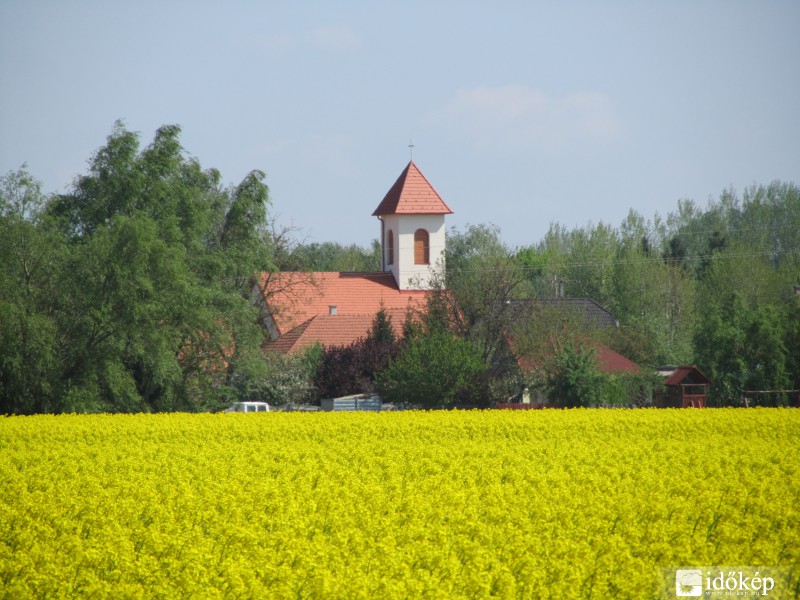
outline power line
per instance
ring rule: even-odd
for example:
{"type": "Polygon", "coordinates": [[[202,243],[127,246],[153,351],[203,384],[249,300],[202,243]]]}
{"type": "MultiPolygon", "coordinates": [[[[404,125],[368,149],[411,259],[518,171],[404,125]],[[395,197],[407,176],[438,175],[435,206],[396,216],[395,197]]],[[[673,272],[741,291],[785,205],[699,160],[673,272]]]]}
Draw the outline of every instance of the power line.
{"type": "MultiPolygon", "coordinates": [[[[789,256],[793,255],[800,256],[800,250],[793,250],[789,251],[768,251],[745,253],[732,253],[716,252],[711,254],[693,255],[674,259],[669,257],[656,256],[632,258],[613,258],[588,261],[571,261],[568,253],[564,253],[563,260],[558,266],[564,269],[581,268],[614,267],[618,265],[656,263],[671,263],[677,266],[681,264],[712,259],[717,260],[728,260],[763,257],[789,256]]],[[[485,272],[497,270],[494,267],[444,268],[449,272],[485,272]]],[[[531,271],[538,270],[548,265],[531,265],[531,266],[508,264],[507,269],[514,271],[531,271]]],[[[513,257],[508,257],[509,262],[514,261],[513,257]]]]}

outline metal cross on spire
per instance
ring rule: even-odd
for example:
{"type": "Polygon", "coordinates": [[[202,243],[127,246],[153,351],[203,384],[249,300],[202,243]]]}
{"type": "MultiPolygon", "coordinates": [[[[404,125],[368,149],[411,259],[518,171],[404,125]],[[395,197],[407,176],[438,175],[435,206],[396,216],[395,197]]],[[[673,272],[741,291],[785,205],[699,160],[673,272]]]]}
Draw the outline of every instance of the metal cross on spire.
{"type": "Polygon", "coordinates": [[[410,142],[408,146],[410,150],[410,160],[413,161],[413,149],[415,146],[412,140],[410,140],[410,142]]]}

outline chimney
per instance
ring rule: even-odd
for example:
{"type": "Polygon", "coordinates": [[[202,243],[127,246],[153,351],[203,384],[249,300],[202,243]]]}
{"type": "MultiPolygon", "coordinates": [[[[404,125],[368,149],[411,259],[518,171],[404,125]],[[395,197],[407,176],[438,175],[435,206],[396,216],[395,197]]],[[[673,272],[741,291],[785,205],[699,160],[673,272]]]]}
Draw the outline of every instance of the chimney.
{"type": "Polygon", "coordinates": [[[330,305],[329,308],[329,315],[333,315],[331,316],[337,315],[337,306],[333,305],[330,305]]]}

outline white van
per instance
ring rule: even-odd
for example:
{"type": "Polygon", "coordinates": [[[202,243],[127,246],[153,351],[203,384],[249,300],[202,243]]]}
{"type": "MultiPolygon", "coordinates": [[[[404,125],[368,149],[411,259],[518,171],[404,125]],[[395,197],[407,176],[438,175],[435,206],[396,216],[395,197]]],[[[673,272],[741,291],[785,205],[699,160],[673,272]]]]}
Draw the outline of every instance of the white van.
{"type": "Polygon", "coordinates": [[[268,402],[262,402],[248,401],[246,402],[239,402],[235,403],[224,412],[269,412],[270,408],[268,402]]]}

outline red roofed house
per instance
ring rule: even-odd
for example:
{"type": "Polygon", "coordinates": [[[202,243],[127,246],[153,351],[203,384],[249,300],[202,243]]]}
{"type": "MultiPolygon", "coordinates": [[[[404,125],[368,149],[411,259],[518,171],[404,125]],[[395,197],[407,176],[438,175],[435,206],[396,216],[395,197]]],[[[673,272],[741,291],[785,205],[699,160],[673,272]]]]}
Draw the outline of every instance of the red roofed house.
{"type": "MultiPolygon", "coordinates": [[[[587,298],[566,298],[559,296],[552,298],[518,299],[509,301],[512,319],[523,322],[527,319],[533,319],[545,323],[543,331],[547,332],[547,325],[554,328],[550,333],[544,333],[545,337],[555,336],[557,330],[564,334],[570,331],[576,332],[569,336],[581,346],[593,351],[597,370],[611,376],[641,375],[643,371],[634,362],[599,341],[592,339],[590,332],[609,332],[618,328],[618,321],[614,315],[595,301],[587,298]]],[[[514,341],[510,340],[519,367],[526,371],[543,371],[547,363],[555,354],[556,345],[552,338],[547,342],[538,344],[536,348],[527,352],[515,347],[514,341]]],[[[547,395],[543,390],[530,390],[526,388],[519,398],[519,403],[500,403],[497,407],[508,408],[524,408],[518,404],[540,407],[549,402],[547,395]]]]}
{"type": "Polygon", "coordinates": [[[712,384],[711,380],[696,367],[691,365],[659,367],[659,374],[664,377],[664,391],[656,393],[655,400],[656,406],[663,407],[692,407],[701,408],[706,407],[708,387],[712,384]]]}
{"type": "Polygon", "coordinates": [[[394,327],[399,328],[409,308],[422,307],[436,268],[443,267],[445,244],[445,215],[453,213],[412,161],[407,166],[373,213],[381,222],[382,273],[299,272],[263,273],[253,290],[253,299],[262,308],[262,321],[269,334],[265,349],[285,353],[298,353],[317,343],[324,346],[345,345],[366,336],[374,316],[382,306],[390,313],[394,327]]]}
{"type": "MultiPolygon", "coordinates": [[[[625,374],[632,375],[636,375],[641,373],[640,369],[636,364],[626,357],[613,350],[604,344],[587,338],[581,342],[589,349],[595,351],[595,361],[598,371],[611,375],[625,374]]],[[[534,357],[523,355],[518,357],[517,361],[520,367],[526,370],[532,370],[537,368],[541,368],[545,358],[545,354],[540,353],[534,357]]]]}

